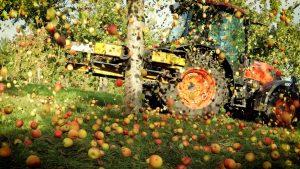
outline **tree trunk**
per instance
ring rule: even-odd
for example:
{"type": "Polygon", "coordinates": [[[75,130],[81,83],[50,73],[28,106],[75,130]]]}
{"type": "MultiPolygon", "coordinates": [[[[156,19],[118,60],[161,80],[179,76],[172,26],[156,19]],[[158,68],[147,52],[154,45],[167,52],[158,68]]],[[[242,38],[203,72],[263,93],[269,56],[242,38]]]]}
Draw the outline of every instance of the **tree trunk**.
{"type": "Polygon", "coordinates": [[[142,103],[142,98],[141,100],[142,92],[142,84],[143,82],[141,76],[142,63],[142,59],[144,51],[144,39],[143,35],[144,19],[144,0],[127,0],[128,10],[128,21],[127,44],[128,49],[129,47],[129,52],[130,60],[129,58],[128,68],[125,72],[125,96],[124,101],[127,113],[132,112],[136,112],[141,107],[142,103]]]}

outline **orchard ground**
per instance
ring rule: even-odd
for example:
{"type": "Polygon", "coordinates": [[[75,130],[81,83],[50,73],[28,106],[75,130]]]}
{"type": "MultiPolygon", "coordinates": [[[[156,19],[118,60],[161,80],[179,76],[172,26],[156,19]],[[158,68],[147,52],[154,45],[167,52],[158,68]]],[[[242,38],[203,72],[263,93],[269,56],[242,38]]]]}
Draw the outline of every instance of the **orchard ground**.
{"type": "Polygon", "coordinates": [[[13,85],[0,94],[0,106],[1,110],[0,127],[0,168],[9,169],[28,168],[32,167],[65,169],[118,168],[167,168],[248,168],[300,168],[300,140],[299,125],[292,130],[278,127],[271,127],[261,123],[249,122],[231,118],[229,113],[220,113],[210,118],[207,116],[191,119],[181,115],[161,114],[157,110],[144,109],[134,114],[126,114],[121,110],[122,97],[118,95],[81,90],[73,88],[60,88],[54,85],[36,85],[30,84],[17,87],[13,85]],[[162,158],[163,164],[157,157],[151,155],[157,155],[162,158]],[[28,159],[29,155],[37,155],[37,159],[32,157],[28,159]],[[150,155],[154,158],[149,159],[150,155]]]}

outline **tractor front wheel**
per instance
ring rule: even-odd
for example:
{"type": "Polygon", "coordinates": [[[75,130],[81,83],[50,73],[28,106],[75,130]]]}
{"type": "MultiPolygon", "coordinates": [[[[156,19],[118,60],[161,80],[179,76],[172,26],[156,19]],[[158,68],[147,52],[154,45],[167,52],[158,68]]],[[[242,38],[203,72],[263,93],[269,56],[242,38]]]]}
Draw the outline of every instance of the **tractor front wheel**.
{"type": "Polygon", "coordinates": [[[191,63],[189,67],[186,67],[180,75],[180,81],[173,84],[170,84],[161,91],[162,95],[162,98],[165,102],[166,107],[172,112],[177,112],[184,113],[191,117],[195,117],[197,115],[210,114],[210,115],[218,113],[220,108],[224,106],[227,102],[227,99],[229,92],[227,81],[225,77],[225,73],[223,68],[216,62],[213,64],[213,58],[210,51],[201,51],[199,50],[190,54],[191,58],[190,59],[191,63]]]}

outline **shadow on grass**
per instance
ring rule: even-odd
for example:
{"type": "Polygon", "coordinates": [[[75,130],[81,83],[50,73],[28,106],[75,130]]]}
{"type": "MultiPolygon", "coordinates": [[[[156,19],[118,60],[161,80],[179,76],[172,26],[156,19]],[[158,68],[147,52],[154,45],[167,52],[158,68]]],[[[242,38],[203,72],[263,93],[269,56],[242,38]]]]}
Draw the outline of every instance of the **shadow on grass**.
{"type": "Polygon", "coordinates": [[[108,103],[113,104],[122,104],[122,100],[123,96],[122,94],[116,94],[103,92],[93,91],[84,91],[80,89],[74,88],[65,88],[58,92],[59,93],[55,93],[54,94],[53,89],[49,89],[49,86],[45,85],[29,84],[25,86],[22,86],[22,88],[11,87],[11,88],[6,90],[6,93],[10,95],[20,96],[24,96],[28,94],[32,94],[34,93],[39,96],[44,96],[49,97],[55,95],[56,99],[62,101],[66,100],[67,99],[74,99],[79,97],[84,101],[90,101],[94,99],[97,100],[97,105],[100,106],[104,106],[108,104],[108,103]]]}

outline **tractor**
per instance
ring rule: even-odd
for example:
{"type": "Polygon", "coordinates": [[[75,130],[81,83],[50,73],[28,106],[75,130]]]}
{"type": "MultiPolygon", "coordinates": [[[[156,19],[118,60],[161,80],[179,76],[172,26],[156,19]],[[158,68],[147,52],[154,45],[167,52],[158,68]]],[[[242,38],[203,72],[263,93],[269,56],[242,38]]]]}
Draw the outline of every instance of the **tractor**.
{"type": "MultiPolygon", "coordinates": [[[[240,116],[260,116],[276,124],[289,125],[296,121],[299,114],[299,90],[296,78],[292,77],[290,81],[282,80],[282,72],[274,66],[248,58],[250,51],[248,46],[249,26],[253,23],[243,9],[225,2],[216,2],[211,0],[201,1],[184,1],[176,7],[170,6],[175,18],[181,18],[180,24],[174,27],[169,36],[169,41],[156,48],[150,49],[145,52],[141,74],[143,78],[144,103],[148,106],[154,108],[159,107],[163,110],[170,112],[179,112],[194,117],[198,115],[216,113],[227,108],[239,109],[240,116]]],[[[69,70],[81,70],[96,76],[124,79],[124,73],[127,66],[128,50],[125,46],[101,43],[91,44],[85,44],[73,42],[71,49],[81,54],[77,56],[68,56],[68,62],[66,66],[69,70]]]]}

